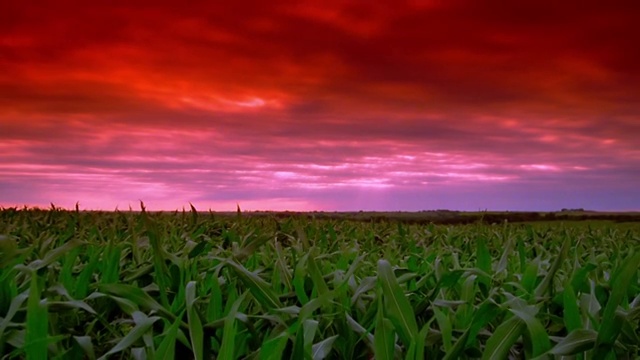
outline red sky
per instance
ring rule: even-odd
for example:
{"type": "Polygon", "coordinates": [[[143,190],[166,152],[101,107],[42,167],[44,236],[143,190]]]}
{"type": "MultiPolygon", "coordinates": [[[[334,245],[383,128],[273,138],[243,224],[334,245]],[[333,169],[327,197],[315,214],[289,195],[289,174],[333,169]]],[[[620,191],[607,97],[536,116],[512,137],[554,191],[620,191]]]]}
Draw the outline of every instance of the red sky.
{"type": "Polygon", "coordinates": [[[336,210],[409,210],[438,209],[551,210],[580,207],[603,210],[640,210],[640,2],[446,1],[322,1],[189,2],[177,5],[159,0],[114,6],[112,2],[60,1],[46,5],[25,1],[3,2],[0,11],[0,206],[72,206],[77,202],[85,209],[125,209],[143,200],[149,209],[176,209],[192,203],[202,209],[233,210],[238,202],[243,209],[336,210]]]}

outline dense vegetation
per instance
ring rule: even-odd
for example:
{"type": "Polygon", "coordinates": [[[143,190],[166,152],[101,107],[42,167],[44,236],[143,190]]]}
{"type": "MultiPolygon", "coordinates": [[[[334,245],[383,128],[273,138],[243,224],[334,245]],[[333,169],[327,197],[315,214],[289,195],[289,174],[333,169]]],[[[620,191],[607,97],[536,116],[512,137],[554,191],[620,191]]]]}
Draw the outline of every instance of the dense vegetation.
{"type": "Polygon", "coordinates": [[[637,224],[589,223],[567,224],[482,224],[458,225],[408,224],[392,220],[360,221],[298,217],[226,216],[193,211],[172,213],[100,212],[68,212],[55,209],[47,211],[8,209],[0,210],[0,354],[1,358],[101,358],[171,359],[186,352],[194,358],[318,359],[327,358],[363,359],[482,358],[552,358],[567,354],[579,359],[635,358],[639,357],[640,287],[638,280],[640,229],[637,224]]]}

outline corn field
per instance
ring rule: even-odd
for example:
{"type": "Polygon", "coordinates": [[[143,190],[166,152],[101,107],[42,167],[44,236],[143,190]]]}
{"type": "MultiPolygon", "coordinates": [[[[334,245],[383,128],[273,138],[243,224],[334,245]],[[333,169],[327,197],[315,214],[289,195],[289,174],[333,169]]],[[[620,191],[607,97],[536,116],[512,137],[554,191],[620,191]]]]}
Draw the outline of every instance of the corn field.
{"type": "Polygon", "coordinates": [[[619,359],[640,357],[640,284],[638,280],[640,228],[637,224],[592,223],[432,225],[408,224],[391,220],[373,222],[302,217],[226,216],[209,212],[186,211],[169,213],[139,212],[81,212],[80,211],[3,209],[0,213],[0,359],[366,359],[619,359]]]}

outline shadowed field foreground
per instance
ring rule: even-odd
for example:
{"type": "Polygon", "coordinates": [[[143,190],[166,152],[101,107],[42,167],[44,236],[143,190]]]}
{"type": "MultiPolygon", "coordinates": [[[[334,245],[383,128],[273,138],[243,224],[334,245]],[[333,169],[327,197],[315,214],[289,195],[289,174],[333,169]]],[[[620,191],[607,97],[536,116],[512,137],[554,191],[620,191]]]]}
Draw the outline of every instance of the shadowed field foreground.
{"type": "Polygon", "coordinates": [[[1,359],[23,358],[34,359],[53,358],[172,359],[188,352],[194,359],[312,359],[333,358],[356,359],[454,359],[557,358],[574,355],[576,359],[638,358],[639,352],[640,297],[639,268],[640,224],[634,223],[619,224],[607,221],[574,223],[548,222],[515,224],[476,218],[470,224],[448,225],[383,216],[366,218],[356,213],[344,216],[263,214],[256,216],[190,212],[163,213],[133,212],[70,212],[53,208],[49,211],[8,209],[0,210],[0,349],[1,359]]]}

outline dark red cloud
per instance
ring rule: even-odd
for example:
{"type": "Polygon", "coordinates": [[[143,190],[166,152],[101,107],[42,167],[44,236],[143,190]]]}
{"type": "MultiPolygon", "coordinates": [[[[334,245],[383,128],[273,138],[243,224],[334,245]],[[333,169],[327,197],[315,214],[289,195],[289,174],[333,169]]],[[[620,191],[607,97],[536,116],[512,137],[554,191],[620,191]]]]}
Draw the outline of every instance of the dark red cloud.
{"type": "Polygon", "coordinates": [[[634,30],[640,19],[640,4],[562,3],[476,1],[377,3],[336,1],[319,5],[313,2],[190,3],[189,7],[157,2],[118,5],[69,1],[46,6],[16,2],[6,5],[0,17],[0,146],[0,205],[56,203],[67,206],[77,201],[94,208],[125,207],[141,198],[157,208],[177,208],[190,201],[203,207],[231,208],[239,201],[251,208],[339,209],[518,208],[592,207],[606,209],[638,209],[640,194],[633,185],[640,179],[640,151],[636,145],[640,127],[640,38],[634,30]]]}

